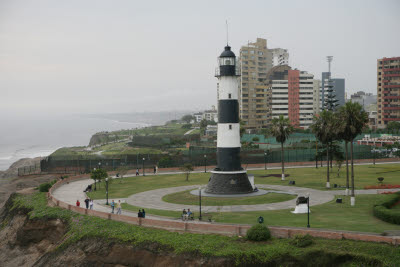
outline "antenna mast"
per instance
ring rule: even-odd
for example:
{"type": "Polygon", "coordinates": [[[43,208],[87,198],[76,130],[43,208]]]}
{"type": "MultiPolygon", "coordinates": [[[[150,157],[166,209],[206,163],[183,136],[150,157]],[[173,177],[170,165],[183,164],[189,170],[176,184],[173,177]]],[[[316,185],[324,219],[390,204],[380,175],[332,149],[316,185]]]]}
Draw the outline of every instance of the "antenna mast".
{"type": "Polygon", "coordinates": [[[226,32],[227,44],[228,47],[228,39],[229,41],[228,36],[228,23],[226,19],[226,32]]]}
{"type": "Polygon", "coordinates": [[[331,71],[331,63],[333,59],[333,56],[327,56],[328,66],[329,74],[331,71]]]}

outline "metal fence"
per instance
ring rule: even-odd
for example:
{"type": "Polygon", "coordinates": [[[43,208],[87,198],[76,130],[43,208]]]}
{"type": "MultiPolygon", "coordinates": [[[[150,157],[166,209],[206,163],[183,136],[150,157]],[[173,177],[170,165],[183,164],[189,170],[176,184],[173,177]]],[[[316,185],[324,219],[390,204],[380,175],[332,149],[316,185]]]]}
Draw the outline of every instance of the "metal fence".
{"type": "MultiPolygon", "coordinates": [[[[196,147],[190,149],[184,153],[171,155],[165,154],[149,154],[121,155],[109,157],[95,155],[74,157],[70,156],[50,156],[44,159],[40,163],[40,168],[42,172],[49,173],[87,173],[96,168],[103,168],[109,171],[118,169],[120,167],[128,167],[132,169],[153,168],[155,165],[161,168],[170,167],[178,167],[182,166],[186,163],[190,163],[194,166],[216,165],[216,149],[208,147],[206,148],[196,147]]],[[[245,168],[247,164],[277,163],[281,161],[281,153],[280,149],[261,150],[262,149],[243,149],[241,153],[242,164],[245,168]]],[[[284,158],[285,162],[303,162],[316,160],[316,149],[293,149],[287,148],[284,152],[284,158]]],[[[392,157],[393,153],[374,153],[369,146],[354,144],[354,150],[353,155],[354,159],[370,159],[377,158],[392,157]]],[[[326,155],[320,154],[318,161],[326,161],[326,155]]],[[[22,173],[29,173],[29,170],[25,169],[22,173]]],[[[321,146],[318,150],[321,151],[321,146]]],[[[342,151],[344,151],[343,144],[342,151]]]]}

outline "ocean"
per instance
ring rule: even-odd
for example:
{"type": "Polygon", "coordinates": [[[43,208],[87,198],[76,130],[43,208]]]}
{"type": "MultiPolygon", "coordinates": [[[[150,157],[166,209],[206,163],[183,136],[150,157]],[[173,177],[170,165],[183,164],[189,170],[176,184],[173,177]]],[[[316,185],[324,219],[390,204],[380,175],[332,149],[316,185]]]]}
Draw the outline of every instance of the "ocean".
{"type": "Polygon", "coordinates": [[[143,123],[122,122],[118,121],[100,118],[93,118],[77,115],[63,116],[45,117],[15,118],[8,118],[0,117],[0,170],[6,170],[13,163],[19,159],[43,156],[47,156],[59,148],[69,146],[84,146],[88,145],[91,137],[94,133],[102,131],[111,131],[123,129],[132,129],[147,126],[143,123]]]}

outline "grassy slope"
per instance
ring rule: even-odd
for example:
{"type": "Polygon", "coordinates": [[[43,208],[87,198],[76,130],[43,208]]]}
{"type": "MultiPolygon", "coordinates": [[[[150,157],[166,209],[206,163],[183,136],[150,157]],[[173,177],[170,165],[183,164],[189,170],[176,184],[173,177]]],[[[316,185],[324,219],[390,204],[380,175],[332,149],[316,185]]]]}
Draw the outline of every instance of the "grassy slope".
{"type": "MultiPolygon", "coordinates": [[[[212,206],[235,205],[245,205],[262,204],[280,202],[290,200],[297,197],[294,195],[275,193],[267,193],[269,194],[259,196],[249,197],[226,198],[220,197],[202,197],[202,205],[207,206],[212,206]]],[[[199,205],[199,197],[191,194],[189,190],[187,191],[179,192],[167,195],[163,197],[163,201],[172,203],[194,205],[199,205]]]]}
{"type": "Polygon", "coordinates": [[[305,248],[299,248],[291,245],[289,239],[273,239],[267,242],[253,243],[237,237],[229,237],[214,235],[179,233],[136,226],[123,223],[78,214],[56,207],[47,207],[46,193],[37,193],[33,195],[18,195],[14,201],[14,208],[26,208],[31,209],[30,218],[61,218],[70,225],[69,229],[60,247],[61,249],[83,238],[97,237],[116,240],[139,246],[151,243],[158,243],[165,249],[170,249],[177,253],[194,253],[206,256],[228,257],[234,259],[236,264],[267,263],[274,265],[279,265],[309,263],[309,258],[313,257],[313,263],[321,266],[334,264],[335,258],[340,260],[347,265],[359,266],[372,265],[378,265],[395,266],[400,264],[400,248],[389,245],[346,240],[335,240],[315,239],[313,245],[305,248]],[[342,261],[348,259],[347,263],[342,261]]]}
{"type": "MultiPolygon", "coordinates": [[[[400,226],[386,223],[375,218],[372,214],[372,208],[374,201],[385,198],[385,195],[360,195],[356,197],[356,207],[351,207],[348,202],[348,198],[344,198],[344,203],[340,205],[333,202],[313,207],[311,217],[311,227],[372,232],[382,232],[386,230],[399,230],[400,226]]],[[[110,186],[109,191],[110,197],[117,198],[127,197],[132,194],[159,188],[172,187],[185,185],[206,184],[209,178],[209,174],[200,173],[190,174],[189,181],[185,181],[184,174],[155,176],[124,178],[123,182],[116,181],[110,186]]],[[[306,226],[306,215],[298,215],[291,214],[289,210],[280,210],[278,211],[250,212],[236,213],[225,213],[213,214],[213,219],[221,222],[244,223],[255,223],[258,216],[263,216],[269,225],[297,226],[301,227],[306,226]]],[[[371,185],[377,183],[376,177],[383,176],[386,182],[394,184],[399,183],[398,178],[400,167],[397,163],[388,165],[364,166],[355,166],[357,188],[361,188],[365,185],[371,185]]],[[[296,180],[296,186],[301,186],[319,189],[323,189],[325,180],[319,176],[327,169],[302,168],[297,169],[288,169],[286,172],[292,175],[287,178],[296,180]]],[[[271,177],[263,178],[259,176],[266,174],[265,171],[250,171],[256,175],[255,179],[256,183],[287,185],[288,181],[282,182],[279,178],[271,177]]],[[[147,213],[161,216],[180,217],[180,212],[176,212],[152,209],[146,209],[147,213]]],[[[105,196],[104,185],[98,192],[90,193],[90,197],[97,199],[103,199],[105,196]]],[[[125,205],[122,207],[136,212],[140,207],[125,205]]],[[[268,170],[267,173],[279,173],[279,170],[268,170]]],[[[343,182],[345,176],[345,172],[338,180],[343,182]]]]}

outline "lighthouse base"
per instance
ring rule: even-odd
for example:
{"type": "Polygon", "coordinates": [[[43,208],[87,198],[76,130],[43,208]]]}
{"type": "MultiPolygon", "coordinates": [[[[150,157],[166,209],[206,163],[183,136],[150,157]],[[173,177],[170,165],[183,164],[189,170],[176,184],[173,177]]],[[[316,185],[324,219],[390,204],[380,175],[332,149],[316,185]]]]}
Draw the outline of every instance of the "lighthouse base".
{"type": "Polygon", "coordinates": [[[205,190],[206,193],[213,194],[245,194],[254,192],[253,187],[247,175],[246,171],[231,172],[213,171],[212,170],[212,174],[205,190]]]}

